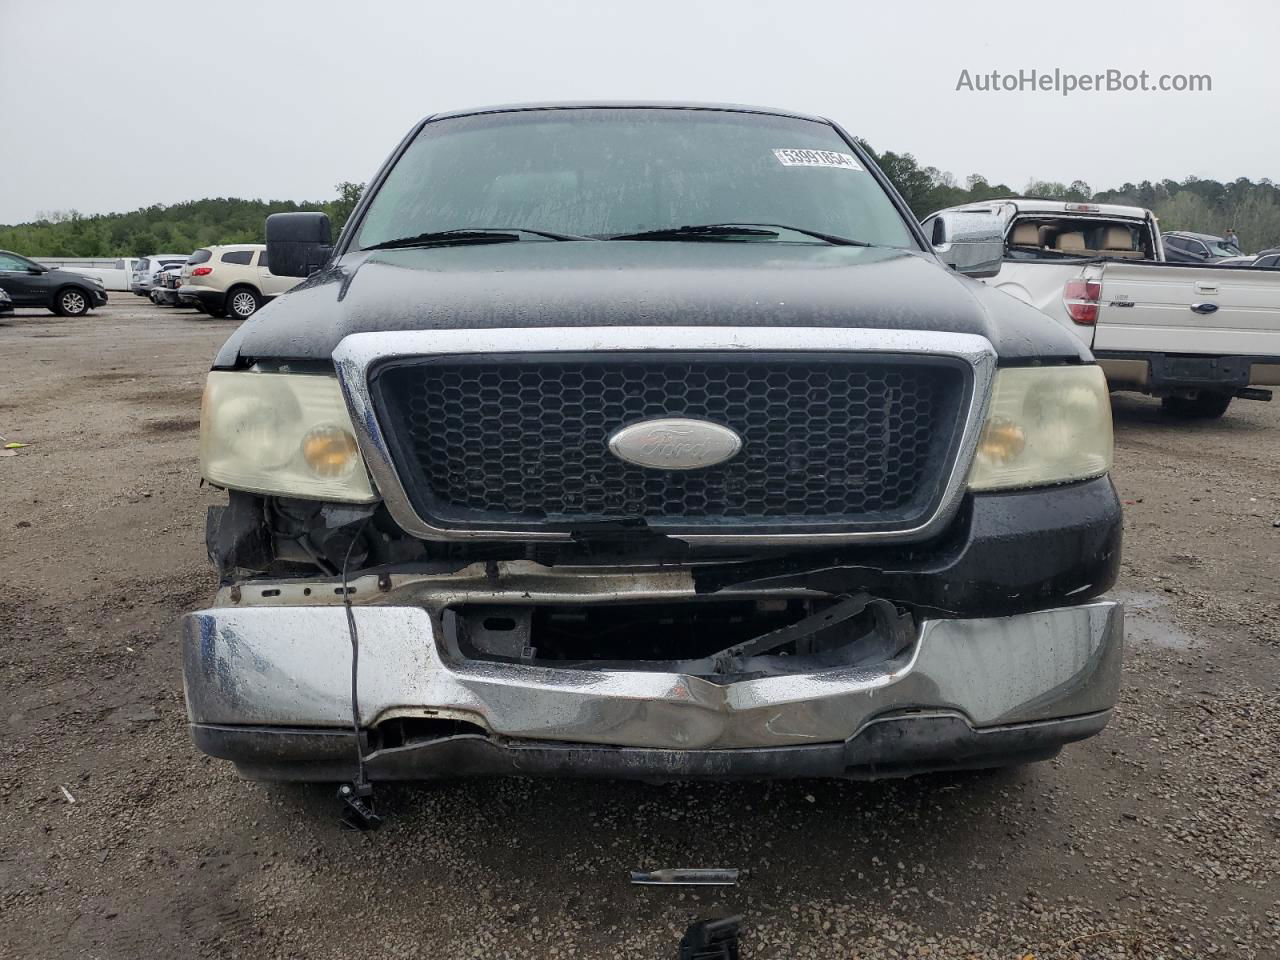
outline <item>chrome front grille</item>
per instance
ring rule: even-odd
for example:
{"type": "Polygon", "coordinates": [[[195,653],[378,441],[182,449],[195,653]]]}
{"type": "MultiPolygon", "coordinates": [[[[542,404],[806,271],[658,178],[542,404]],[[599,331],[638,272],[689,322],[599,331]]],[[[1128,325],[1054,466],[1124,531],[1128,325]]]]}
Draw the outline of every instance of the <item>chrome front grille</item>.
{"type": "Polygon", "coordinates": [[[958,505],[985,409],[995,357],[988,341],[974,335],[814,328],[623,328],[595,327],[352,334],[334,352],[367,463],[394,517],[410,532],[432,539],[568,539],[600,525],[635,524],[692,542],[761,543],[799,538],[831,543],[872,539],[917,539],[941,528],[958,505]],[[666,417],[685,417],[721,424],[742,436],[742,450],[732,459],[708,468],[678,471],[636,466],[615,457],[607,447],[611,433],[631,423],[666,417]]]}
{"type": "Polygon", "coordinates": [[[398,361],[374,373],[374,401],[405,488],[418,512],[452,524],[569,526],[629,519],[660,527],[839,529],[856,524],[888,529],[913,526],[935,508],[959,432],[968,377],[959,362],[920,357],[772,355],[745,357],[679,357],[661,354],[586,357],[430,358],[398,361]],[[641,421],[670,417],[693,418],[729,427],[743,439],[741,451],[725,463],[701,469],[665,470],[629,464],[611,453],[607,441],[616,430],[641,421]]]}

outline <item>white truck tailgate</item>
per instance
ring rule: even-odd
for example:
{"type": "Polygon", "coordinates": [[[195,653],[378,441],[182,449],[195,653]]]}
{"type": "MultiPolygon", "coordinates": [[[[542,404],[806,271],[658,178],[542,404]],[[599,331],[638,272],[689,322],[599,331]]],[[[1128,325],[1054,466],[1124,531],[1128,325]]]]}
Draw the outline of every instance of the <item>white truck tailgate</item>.
{"type": "Polygon", "coordinates": [[[1094,351],[1151,351],[1227,355],[1280,355],[1280,271],[1220,268],[1111,261],[1102,270],[1101,304],[1093,341],[1094,351]]]}

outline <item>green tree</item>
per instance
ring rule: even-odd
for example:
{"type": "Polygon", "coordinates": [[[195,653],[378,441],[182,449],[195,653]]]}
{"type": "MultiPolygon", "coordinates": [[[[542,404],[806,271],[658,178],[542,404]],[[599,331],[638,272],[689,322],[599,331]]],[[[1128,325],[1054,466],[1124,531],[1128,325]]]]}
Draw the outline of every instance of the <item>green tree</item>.
{"type": "Polygon", "coordinates": [[[346,181],[342,181],[335,186],[338,193],[338,199],[325,204],[325,211],[330,218],[335,240],[340,233],[360,199],[364,190],[364,184],[346,181]]]}
{"type": "Polygon", "coordinates": [[[144,231],[133,235],[129,241],[126,250],[127,254],[136,257],[144,257],[159,252],[155,235],[144,231]]]}
{"type": "Polygon", "coordinates": [[[1171,197],[1158,203],[1154,209],[1163,230],[1187,230],[1197,232],[1207,232],[1207,226],[1214,218],[1213,207],[1196,193],[1189,190],[1183,190],[1171,197]]]}

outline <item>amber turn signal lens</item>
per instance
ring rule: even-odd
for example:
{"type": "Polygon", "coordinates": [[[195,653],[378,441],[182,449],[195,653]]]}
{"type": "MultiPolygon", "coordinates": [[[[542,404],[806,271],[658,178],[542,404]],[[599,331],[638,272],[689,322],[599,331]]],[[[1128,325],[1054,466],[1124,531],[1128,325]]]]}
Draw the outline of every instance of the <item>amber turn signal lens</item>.
{"type": "Polygon", "coordinates": [[[1026,445],[1026,437],[1021,427],[1011,421],[1001,418],[994,418],[986,424],[979,444],[978,455],[993,464],[1002,465],[1010,463],[1022,453],[1026,445]]]}
{"type": "Polygon", "coordinates": [[[355,440],[346,430],[334,425],[324,425],[312,429],[303,437],[302,450],[304,459],[312,471],[323,477],[340,477],[350,472],[358,461],[358,451],[355,440]]]}

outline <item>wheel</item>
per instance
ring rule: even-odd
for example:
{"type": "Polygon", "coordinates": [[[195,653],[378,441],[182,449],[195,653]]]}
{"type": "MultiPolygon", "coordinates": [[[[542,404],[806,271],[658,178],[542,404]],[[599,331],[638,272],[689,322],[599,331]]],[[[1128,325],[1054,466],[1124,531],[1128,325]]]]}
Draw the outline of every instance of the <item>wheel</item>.
{"type": "Polygon", "coordinates": [[[1195,397],[1165,397],[1162,401],[1162,410],[1170,415],[1182,418],[1200,418],[1204,419],[1221,417],[1227,409],[1232,399],[1232,394],[1209,391],[1199,391],[1195,397]]]}
{"type": "Polygon", "coordinates": [[[59,291],[55,298],[55,308],[54,312],[61,316],[72,317],[81,316],[87,313],[89,309],[89,302],[88,295],[80,288],[68,287],[59,291]]]}
{"type": "Polygon", "coordinates": [[[228,311],[235,319],[246,319],[251,316],[261,307],[262,301],[258,294],[250,288],[241,287],[233,290],[228,294],[226,305],[228,311]]]}
{"type": "Polygon", "coordinates": [[[159,306],[159,301],[158,296],[155,291],[149,291],[148,296],[149,300],[155,305],[159,306]]]}

